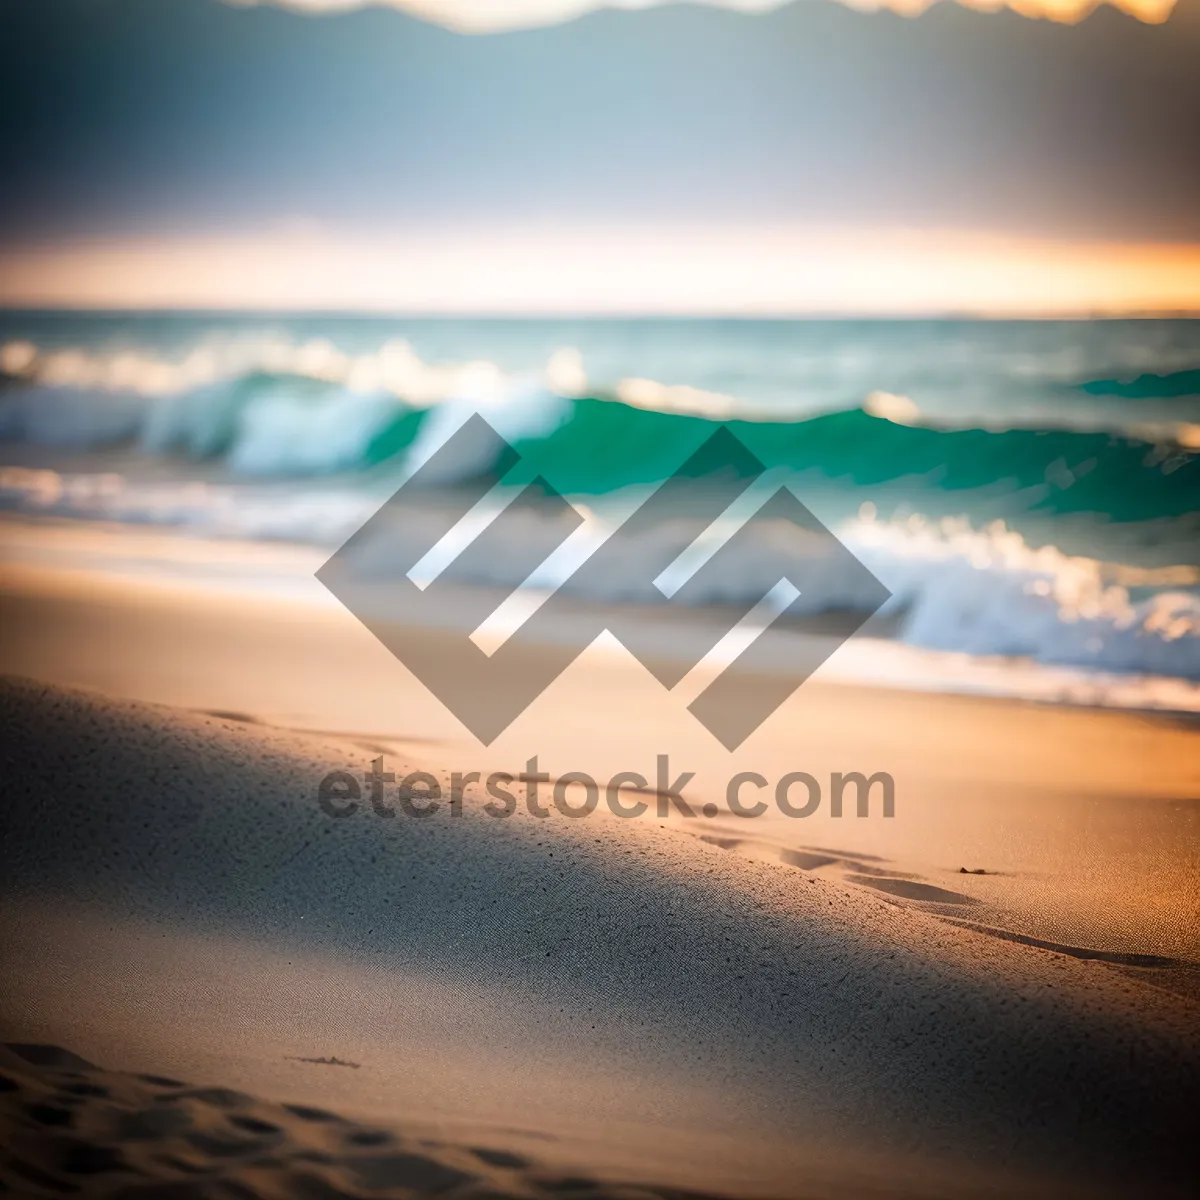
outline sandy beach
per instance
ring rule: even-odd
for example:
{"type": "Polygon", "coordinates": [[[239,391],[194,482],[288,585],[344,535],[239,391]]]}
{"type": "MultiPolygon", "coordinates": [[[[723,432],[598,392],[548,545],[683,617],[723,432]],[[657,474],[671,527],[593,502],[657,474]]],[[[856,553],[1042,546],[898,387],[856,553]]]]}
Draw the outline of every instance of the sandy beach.
{"type": "Polygon", "coordinates": [[[8,563],[3,588],[4,745],[2,999],[8,1185],[21,1194],[159,1186],[139,1194],[376,1194],[389,1188],[452,1194],[699,1194],[774,1196],[1183,1195],[1195,1160],[1188,1134],[1200,1093],[1195,732],[1188,720],[810,683],[735,756],[718,750],[634,663],[589,654],[491,748],[472,742],[350,615],[329,606],[8,563]],[[551,781],[566,771],[654,773],[656,755],[667,753],[691,803],[712,802],[717,815],[617,820],[602,805],[587,819],[488,816],[480,783],[426,819],[376,816],[366,798],[349,820],[321,811],[319,784],[331,771],[429,772],[449,797],[453,774],[484,768],[520,775],[534,752],[551,781]],[[888,770],[896,781],[896,815],[737,818],[724,802],[725,780],[744,767],[775,780],[789,771],[888,770]],[[325,1124],[296,1115],[296,1105],[337,1115],[325,1124]]]}
{"type": "Polygon", "coordinates": [[[1198,0],[0,0],[0,650],[0,1200],[1178,1200],[1200,1194],[1200,78],[1198,0]]]}

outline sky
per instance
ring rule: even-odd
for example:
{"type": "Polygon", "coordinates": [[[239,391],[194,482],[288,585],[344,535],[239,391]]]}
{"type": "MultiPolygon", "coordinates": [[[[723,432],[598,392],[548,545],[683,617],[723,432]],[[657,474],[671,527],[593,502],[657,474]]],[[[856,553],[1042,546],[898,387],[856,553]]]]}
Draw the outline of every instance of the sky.
{"type": "Polygon", "coordinates": [[[256,4],[193,0],[0,0],[0,303],[11,305],[327,308],[415,311],[992,312],[1200,311],[1200,71],[1200,0],[1121,0],[1143,19],[1108,4],[1084,16],[1071,0],[1023,0],[991,13],[942,2],[914,17],[818,0],[729,0],[704,6],[625,0],[615,8],[580,0],[301,0],[256,4]],[[1075,23],[1024,16],[1044,10],[1075,23]]]}
{"type": "MultiPolygon", "coordinates": [[[[341,12],[374,5],[393,7],[459,31],[481,32],[528,28],[561,22],[603,8],[634,10],[660,6],[671,0],[225,0],[245,7],[268,2],[300,12],[320,13],[341,12]]],[[[1065,22],[1076,22],[1106,0],[1007,0],[1008,7],[1020,12],[1065,22]]],[[[1150,22],[1163,21],[1170,12],[1176,0],[1107,0],[1119,8],[1150,22]]],[[[889,9],[907,15],[920,14],[935,0],[860,0],[852,6],[866,10],[889,9]]],[[[747,13],[764,13],[783,6],[790,0],[697,0],[707,4],[747,13]]],[[[987,12],[1003,6],[1006,0],[959,0],[966,5],[987,12]]]]}

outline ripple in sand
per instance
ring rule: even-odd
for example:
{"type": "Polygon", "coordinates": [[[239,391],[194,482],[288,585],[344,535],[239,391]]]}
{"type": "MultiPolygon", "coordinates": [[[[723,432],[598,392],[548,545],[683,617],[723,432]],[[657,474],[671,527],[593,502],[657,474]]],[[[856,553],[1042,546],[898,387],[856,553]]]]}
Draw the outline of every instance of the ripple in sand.
{"type": "Polygon", "coordinates": [[[17,1043],[0,1052],[13,1076],[0,1115],[6,1134],[0,1147],[0,1193],[50,1197],[93,1192],[99,1185],[107,1196],[199,1200],[214,1196],[287,1195],[349,1199],[369,1194],[420,1196],[456,1195],[533,1200],[585,1193],[594,1200],[685,1194],[605,1184],[602,1180],[551,1171],[505,1149],[407,1140],[400,1134],[369,1128],[311,1106],[275,1104],[223,1087],[188,1087],[166,1077],[103,1071],[59,1047],[17,1043]],[[76,1109],[56,1108],[36,1099],[74,1087],[76,1109]],[[80,1130],[54,1130],[60,1116],[80,1124],[80,1130]]]}

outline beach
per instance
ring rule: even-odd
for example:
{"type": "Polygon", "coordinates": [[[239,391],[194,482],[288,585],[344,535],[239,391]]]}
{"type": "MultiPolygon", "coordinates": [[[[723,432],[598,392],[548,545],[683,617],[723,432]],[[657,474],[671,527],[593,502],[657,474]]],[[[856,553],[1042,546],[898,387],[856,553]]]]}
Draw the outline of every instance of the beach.
{"type": "Polygon", "coordinates": [[[746,1198],[1170,1196],[1189,1193],[1200,1073],[1200,564],[1196,552],[1196,322],[374,321],[362,318],[10,315],[0,414],[0,724],[6,776],[0,819],[0,1016],[4,1181],[14,1193],[167,1196],[584,1195],[746,1198]]]}
{"type": "Polygon", "coordinates": [[[346,611],[306,600],[12,560],[3,578],[4,881],[2,1030],[4,1038],[10,1186],[52,1194],[73,1182],[63,1140],[107,1148],[121,1165],[85,1177],[88,1188],[237,1186],[355,1196],[394,1186],[450,1194],[696,1193],[754,1196],[1170,1195],[1187,1191],[1200,1052],[1196,733],[1190,718],[809,682],[736,754],[725,753],[632,659],[589,653],[491,747],[476,743],[346,611]],[[396,816],[375,813],[365,780],[355,813],[333,818],[318,801],[330,772],[428,772],[449,797],[454,773],[526,773],[533,754],[550,782],[567,772],[646,775],[647,816],[618,820],[602,804],[584,821],[550,810],[538,819],[519,801],[511,817],[492,817],[480,782],[424,819],[397,808],[402,782],[381,797],[396,816]],[[744,768],[774,783],[789,772],[887,771],[895,782],[895,813],[735,816],[726,782],[744,768]],[[658,815],[654,766],[665,753],[693,810],[711,802],[715,816],[658,815]],[[181,1111],[145,1142],[133,1115],[181,1111]],[[366,1128],[394,1140],[387,1155],[342,1137],[366,1128]],[[71,1114],[53,1131],[32,1116],[31,1098],[71,1114]],[[279,1105],[326,1109],[342,1123],[307,1123],[279,1105]],[[191,1093],[216,1088],[242,1096],[224,1106],[191,1093]],[[108,1092],[63,1097],[90,1080],[108,1092]]]}
{"type": "Polygon", "coordinates": [[[1200,1181],[1200,429],[1200,0],[0,0],[0,163],[0,1200],[1177,1200],[1200,1181]]]}

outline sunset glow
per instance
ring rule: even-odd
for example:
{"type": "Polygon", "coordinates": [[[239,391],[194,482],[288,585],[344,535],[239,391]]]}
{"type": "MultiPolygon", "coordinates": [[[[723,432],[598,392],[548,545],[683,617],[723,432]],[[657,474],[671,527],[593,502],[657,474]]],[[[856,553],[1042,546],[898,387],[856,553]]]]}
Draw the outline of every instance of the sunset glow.
{"type": "Polygon", "coordinates": [[[352,310],[414,312],[557,313],[662,312],[756,314],[820,313],[1053,315],[1200,311],[1200,246],[1192,244],[1117,244],[942,233],[732,229],[451,230],[344,236],[298,226],[267,233],[202,238],[101,240],[10,250],[0,260],[0,302],[6,306],[352,310]]]}

